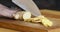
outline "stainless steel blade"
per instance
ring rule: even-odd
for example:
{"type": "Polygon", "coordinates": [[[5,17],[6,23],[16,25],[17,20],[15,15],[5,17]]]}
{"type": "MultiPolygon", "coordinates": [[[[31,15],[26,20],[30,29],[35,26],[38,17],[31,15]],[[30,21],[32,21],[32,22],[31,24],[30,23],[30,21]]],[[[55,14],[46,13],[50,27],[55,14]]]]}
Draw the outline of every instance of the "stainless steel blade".
{"type": "Polygon", "coordinates": [[[36,16],[40,16],[41,15],[40,11],[36,5],[32,0],[12,0],[12,2],[13,2],[17,5],[23,9],[27,11],[29,11],[33,14],[32,15],[36,16]]]}

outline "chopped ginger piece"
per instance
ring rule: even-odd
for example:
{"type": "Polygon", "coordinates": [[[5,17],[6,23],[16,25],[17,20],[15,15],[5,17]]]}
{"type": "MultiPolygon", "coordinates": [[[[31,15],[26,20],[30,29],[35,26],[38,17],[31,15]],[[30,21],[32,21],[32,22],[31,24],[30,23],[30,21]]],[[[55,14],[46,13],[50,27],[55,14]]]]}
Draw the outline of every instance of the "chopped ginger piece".
{"type": "Polygon", "coordinates": [[[43,25],[47,27],[49,27],[53,25],[53,24],[50,20],[43,16],[42,15],[41,20],[43,25]]]}

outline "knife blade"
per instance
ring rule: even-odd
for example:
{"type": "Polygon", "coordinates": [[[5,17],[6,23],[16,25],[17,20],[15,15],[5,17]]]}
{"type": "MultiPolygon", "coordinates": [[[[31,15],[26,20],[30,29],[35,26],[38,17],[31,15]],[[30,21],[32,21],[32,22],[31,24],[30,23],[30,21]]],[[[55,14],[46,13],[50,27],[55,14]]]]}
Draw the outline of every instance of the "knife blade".
{"type": "Polygon", "coordinates": [[[13,4],[14,3],[26,11],[32,12],[30,13],[34,16],[40,16],[41,15],[40,11],[35,3],[31,0],[12,0],[13,4]]]}

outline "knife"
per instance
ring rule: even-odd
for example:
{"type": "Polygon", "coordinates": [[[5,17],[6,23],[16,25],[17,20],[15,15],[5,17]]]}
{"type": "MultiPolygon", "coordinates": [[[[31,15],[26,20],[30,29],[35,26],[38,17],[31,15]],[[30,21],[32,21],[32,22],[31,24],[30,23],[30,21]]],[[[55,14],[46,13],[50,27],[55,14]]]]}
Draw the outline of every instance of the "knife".
{"type": "Polygon", "coordinates": [[[40,16],[41,14],[39,9],[35,3],[31,0],[12,0],[12,2],[16,4],[16,5],[20,7],[26,11],[32,12],[30,13],[34,16],[40,16]]]}
{"type": "Polygon", "coordinates": [[[32,0],[12,0],[12,2],[13,2],[20,7],[26,11],[30,11],[33,16],[39,16],[43,25],[47,27],[52,26],[54,24],[52,22],[45,17],[41,15],[40,11],[36,5],[32,0]]]}

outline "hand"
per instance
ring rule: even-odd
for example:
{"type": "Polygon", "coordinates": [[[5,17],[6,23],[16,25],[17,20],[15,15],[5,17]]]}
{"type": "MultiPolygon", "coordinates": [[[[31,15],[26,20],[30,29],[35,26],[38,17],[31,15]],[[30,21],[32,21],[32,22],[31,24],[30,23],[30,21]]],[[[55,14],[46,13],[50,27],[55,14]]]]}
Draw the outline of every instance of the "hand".
{"type": "Polygon", "coordinates": [[[11,16],[19,10],[14,10],[10,9],[7,7],[1,4],[0,5],[0,15],[11,18],[14,16],[11,16]]]}

